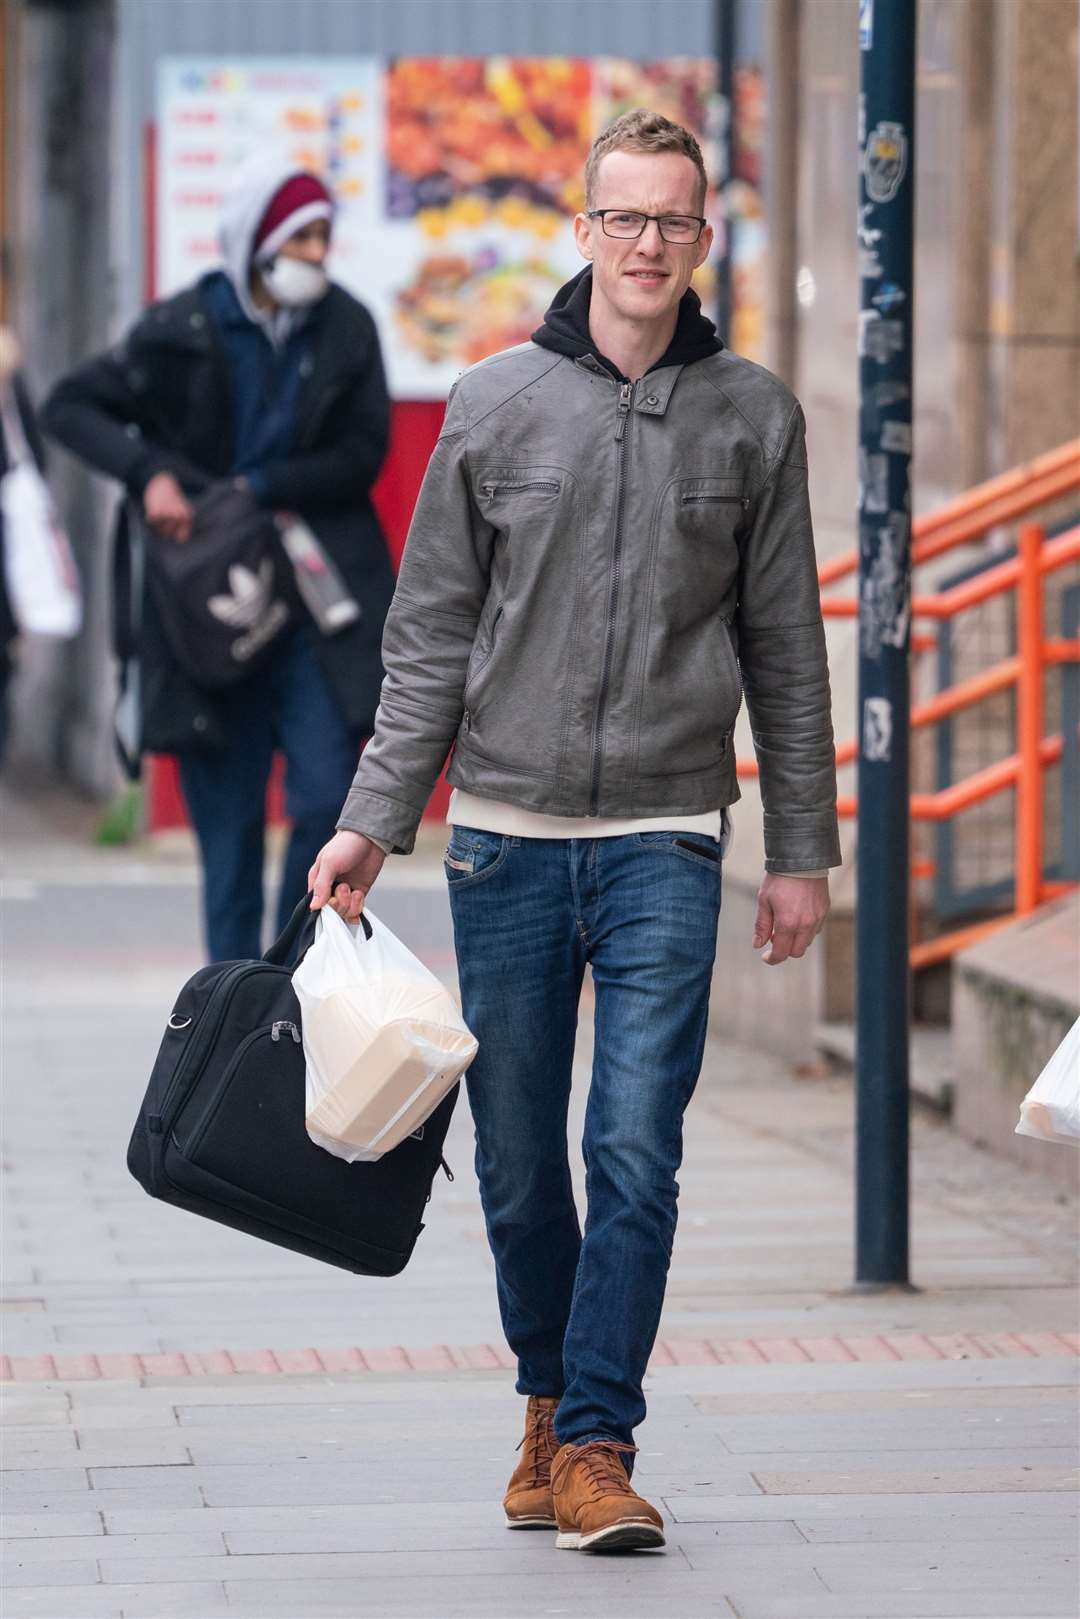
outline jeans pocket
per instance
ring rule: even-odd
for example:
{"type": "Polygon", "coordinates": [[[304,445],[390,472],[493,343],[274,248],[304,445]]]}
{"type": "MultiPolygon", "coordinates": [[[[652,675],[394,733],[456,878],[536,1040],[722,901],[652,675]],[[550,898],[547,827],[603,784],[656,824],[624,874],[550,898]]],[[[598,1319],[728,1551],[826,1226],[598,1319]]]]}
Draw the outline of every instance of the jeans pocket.
{"type": "Polygon", "coordinates": [[[683,832],[673,829],[653,832],[642,832],[637,834],[639,843],[647,848],[670,853],[697,865],[719,873],[721,868],[723,846],[720,840],[706,833],[683,832]]]}
{"type": "Polygon", "coordinates": [[[501,834],[470,828],[461,828],[454,826],[444,857],[444,869],[449,883],[454,888],[477,882],[492,875],[503,863],[510,844],[510,839],[501,834]]]}

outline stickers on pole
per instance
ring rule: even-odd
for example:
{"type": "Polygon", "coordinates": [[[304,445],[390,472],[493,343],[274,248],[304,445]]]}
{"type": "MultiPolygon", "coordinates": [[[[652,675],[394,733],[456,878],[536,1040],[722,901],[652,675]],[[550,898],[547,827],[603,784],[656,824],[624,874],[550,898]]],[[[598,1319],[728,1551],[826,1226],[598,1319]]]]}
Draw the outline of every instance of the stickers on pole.
{"type": "Polygon", "coordinates": [[[873,38],[873,22],[874,0],[859,0],[859,47],[861,51],[867,51],[872,48],[873,38]]]}
{"type": "Polygon", "coordinates": [[[864,701],[862,752],[865,759],[872,762],[888,762],[891,758],[892,726],[892,705],[888,698],[881,697],[868,697],[864,701]]]}
{"type": "Polygon", "coordinates": [[[875,204],[887,203],[893,200],[907,171],[908,141],[903,125],[897,122],[883,120],[878,122],[867,138],[864,159],[864,171],[868,198],[875,204]]]}
{"type": "Polygon", "coordinates": [[[880,228],[872,227],[868,222],[872,207],[869,203],[859,205],[857,230],[859,253],[859,274],[862,279],[878,279],[883,275],[878,246],[883,234],[880,228]]]}
{"type": "Polygon", "coordinates": [[[884,314],[888,315],[906,301],[906,294],[895,282],[885,282],[872,297],[871,303],[884,314]]]}
{"type": "Polygon", "coordinates": [[[860,358],[868,356],[877,364],[884,365],[904,350],[905,336],[904,324],[900,319],[884,318],[877,309],[859,311],[858,354],[860,358]]]}
{"type": "Polygon", "coordinates": [[[859,608],[860,648],[863,656],[877,660],[886,648],[902,649],[905,645],[910,624],[910,570],[907,564],[910,524],[909,511],[888,510],[883,521],[864,524],[861,529],[861,546],[872,558],[869,569],[862,581],[859,608]]]}

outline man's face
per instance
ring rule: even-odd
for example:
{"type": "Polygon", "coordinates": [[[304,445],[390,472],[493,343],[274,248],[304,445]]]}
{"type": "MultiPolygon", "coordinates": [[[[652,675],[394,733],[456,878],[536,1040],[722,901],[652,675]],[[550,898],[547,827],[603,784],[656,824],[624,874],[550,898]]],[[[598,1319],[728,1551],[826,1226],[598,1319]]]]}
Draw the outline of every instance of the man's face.
{"type": "MultiPolygon", "coordinates": [[[[664,242],[655,219],[648,221],[643,234],[635,239],[617,239],[604,233],[601,220],[578,213],[574,222],[578,250],[593,263],[593,299],[600,298],[619,316],[636,321],[663,319],[676,307],[688,287],[694,270],[708,257],[714,231],[708,225],[694,244],[664,242]]],[[[678,152],[644,153],[618,150],[606,154],[599,163],[592,207],[660,215],[702,215],[699,172],[689,158],[678,152]]]]}
{"type": "Polygon", "coordinates": [[[329,251],[330,235],[330,226],[328,220],[317,220],[308,224],[288,239],[277,252],[282,257],[302,260],[319,266],[323,265],[329,251]]]}

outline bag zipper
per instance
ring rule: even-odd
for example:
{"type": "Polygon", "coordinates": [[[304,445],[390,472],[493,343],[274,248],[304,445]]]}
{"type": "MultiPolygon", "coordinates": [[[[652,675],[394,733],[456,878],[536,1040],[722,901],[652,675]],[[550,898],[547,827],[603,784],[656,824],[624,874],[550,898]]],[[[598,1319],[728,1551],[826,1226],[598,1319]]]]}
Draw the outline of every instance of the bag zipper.
{"type": "Polygon", "coordinates": [[[628,453],[627,425],[632,405],[635,385],[629,381],[620,384],[616,420],[615,441],[618,446],[617,478],[611,583],[604,660],[594,728],[593,765],[589,813],[595,816],[598,812],[603,732],[614,651],[615,621],[619,590],[624,494],[628,453]]]}

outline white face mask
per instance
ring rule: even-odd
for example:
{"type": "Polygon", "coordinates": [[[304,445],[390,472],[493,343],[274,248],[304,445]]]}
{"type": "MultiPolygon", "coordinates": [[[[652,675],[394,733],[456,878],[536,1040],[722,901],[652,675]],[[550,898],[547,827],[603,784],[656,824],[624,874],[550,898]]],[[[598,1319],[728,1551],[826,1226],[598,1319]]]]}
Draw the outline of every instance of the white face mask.
{"type": "Polygon", "coordinates": [[[269,264],[262,266],[259,272],[264,286],[277,303],[287,308],[298,308],[313,304],[324,296],[329,286],[329,279],[323,266],[299,259],[280,255],[269,264]]]}

